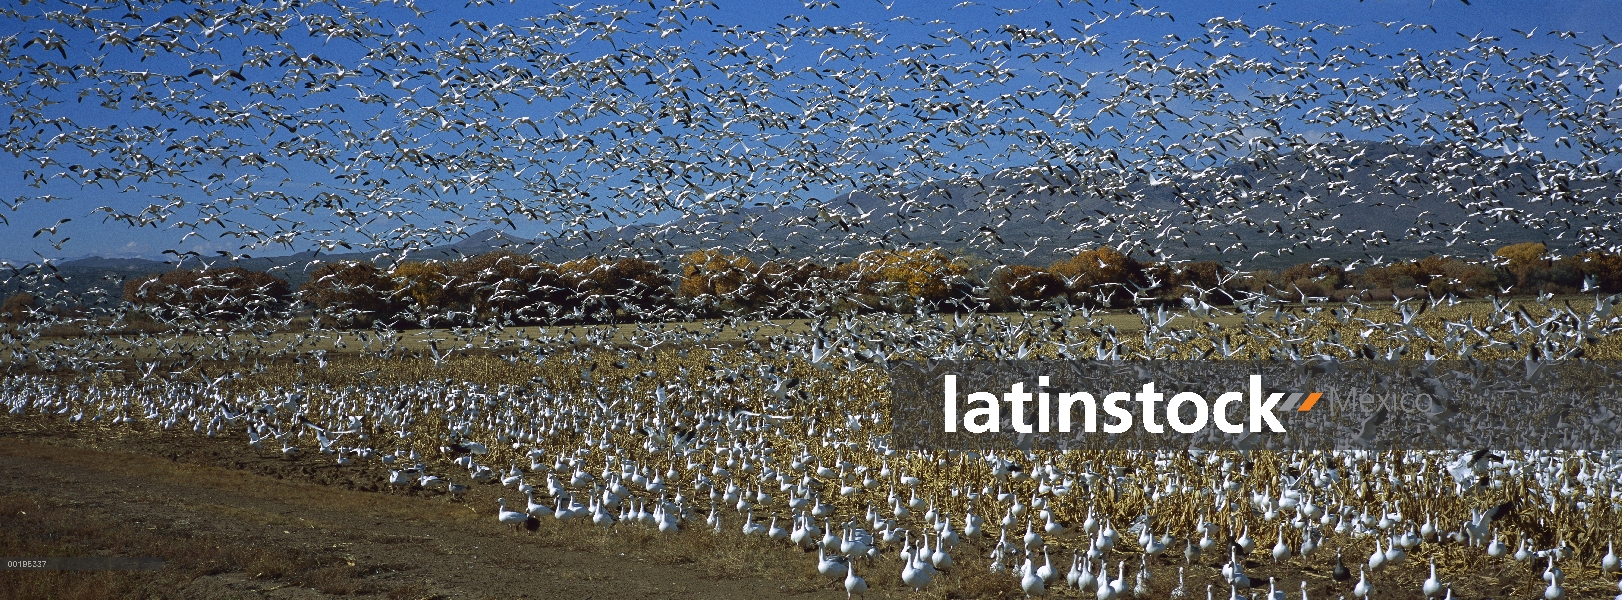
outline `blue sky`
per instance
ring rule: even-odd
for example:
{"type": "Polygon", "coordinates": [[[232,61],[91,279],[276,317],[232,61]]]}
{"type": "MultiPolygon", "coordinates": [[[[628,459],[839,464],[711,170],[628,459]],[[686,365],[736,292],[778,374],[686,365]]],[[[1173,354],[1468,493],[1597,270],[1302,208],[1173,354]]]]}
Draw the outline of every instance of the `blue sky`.
{"type": "MultiPolygon", "coordinates": [[[[23,174],[60,175],[70,165],[112,160],[112,155],[65,149],[0,156],[1,198],[0,258],[25,263],[39,257],[119,256],[160,257],[165,249],[269,255],[312,249],[314,239],[360,243],[366,235],[336,229],[328,208],[314,208],[311,215],[292,209],[335,191],[333,164],[285,160],[285,169],[259,169],[236,161],[204,161],[190,167],[190,181],[173,177],[174,186],[134,182],[82,185],[64,178],[48,178],[36,188],[23,174]],[[194,208],[207,198],[228,195],[229,185],[243,177],[260,178],[251,188],[259,195],[234,201],[226,218],[194,229],[175,229],[175,222],[197,223],[207,217],[194,208]],[[101,205],[132,213],[150,205],[156,209],[180,200],[186,204],[166,222],[137,228],[108,218],[101,205]],[[273,241],[246,249],[232,222],[271,233],[281,228],[286,244],[273,241]],[[39,158],[46,155],[59,163],[41,168],[39,158]]],[[[1139,2],[1152,13],[1169,12],[1174,18],[1141,17],[1112,20],[1087,31],[1111,45],[1096,57],[1083,57],[1068,68],[1107,73],[1124,68],[1123,47],[1128,40],[1162,41],[1168,34],[1187,39],[1203,34],[1202,24],[1215,17],[1238,18],[1250,25],[1320,22],[1349,27],[1336,36],[1323,29],[1314,33],[1320,44],[1367,43],[1390,55],[1408,47],[1424,52],[1465,46],[1477,33],[1504,38],[1499,44],[1526,51],[1577,57],[1579,44],[1622,38],[1622,5],[1611,2],[1420,1],[1416,2],[1250,2],[1139,2]],[[1435,29],[1399,32],[1403,23],[1428,24],[1435,29]],[[1548,34],[1554,31],[1582,32],[1574,40],[1548,34]]],[[[799,2],[722,3],[718,8],[693,9],[716,25],[768,30],[784,23],[795,27],[858,24],[884,35],[874,65],[895,60],[900,46],[925,42],[946,29],[965,33],[1006,24],[1063,31],[1096,15],[1138,10],[1129,3],[1062,4],[1058,2],[927,2],[843,0],[837,8],[807,8],[799,2]]],[[[49,61],[85,64],[100,60],[111,67],[167,73],[197,84],[193,108],[215,100],[238,110],[264,98],[243,89],[287,69],[243,69],[251,76],[237,82],[225,74],[221,86],[189,73],[198,65],[161,54],[150,59],[99,47],[92,35],[40,20],[0,17],[0,35],[14,36],[11,51],[49,61]],[[61,32],[70,43],[60,51],[40,44],[19,48],[46,28],[61,32]]],[[[359,7],[379,17],[378,28],[402,41],[465,40],[476,27],[456,22],[462,19],[513,25],[556,10],[552,3],[502,3],[491,6],[438,8],[423,18],[397,6],[359,7]]],[[[128,99],[116,109],[95,107],[95,97],[79,98],[88,85],[69,83],[54,91],[38,85],[38,77],[14,66],[0,78],[19,81],[22,91],[59,103],[41,108],[44,114],[70,117],[81,126],[128,128],[151,124],[178,129],[167,140],[206,135],[222,128],[182,123],[130,109],[128,99]]],[[[368,48],[356,43],[292,30],[279,40],[263,34],[232,42],[203,36],[195,26],[185,36],[218,49],[220,65],[240,64],[244,48],[286,42],[302,56],[318,53],[333,63],[354,65],[368,48]]],[[[356,93],[302,94],[271,103],[311,109],[323,120],[342,119],[349,129],[369,139],[382,127],[401,127],[398,107],[358,102],[356,93]]],[[[410,221],[428,227],[448,220],[468,231],[509,225],[482,221],[484,215],[458,215],[432,209],[432,199],[477,203],[481,195],[447,190],[406,195],[396,207],[417,211],[416,221],[382,219],[375,234],[410,221]]],[[[265,123],[229,132],[243,143],[230,154],[261,152],[279,143],[298,143],[297,135],[318,135],[330,142],[342,138],[341,130],[285,130],[265,123]]],[[[484,114],[495,120],[527,116],[544,123],[556,122],[558,104],[509,102],[484,114]]],[[[825,46],[799,40],[788,48],[784,68],[822,64],[825,46]]],[[[675,36],[695,54],[729,44],[727,37],[693,27],[675,36]]],[[[422,137],[422,144],[454,151],[468,148],[468,141],[443,132],[422,137]]],[[[512,232],[527,237],[558,229],[559,225],[515,218],[512,232]]],[[[401,97],[371,71],[356,72],[362,89],[401,97]]],[[[598,197],[608,197],[607,187],[629,185],[626,173],[602,171],[598,197]]],[[[137,25],[136,32],[164,16],[188,14],[194,7],[173,3],[137,25]]],[[[581,56],[611,51],[607,44],[584,42],[572,48],[581,56]]],[[[807,194],[824,197],[847,190],[826,181],[807,194]]],[[[567,170],[570,156],[524,168],[567,170]]],[[[1011,65],[1023,71],[1011,86],[1036,84],[1031,67],[1011,65]]],[[[32,136],[44,142],[57,134],[42,124],[32,136]]],[[[772,182],[751,182],[737,190],[771,190],[772,182]]],[[[869,149],[876,161],[898,150],[892,147],[869,149]]],[[[430,76],[406,86],[424,85],[426,95],[437,87],[430,76]]],[[[368,139],[360,139],[346,156],[362,151],[368,139]]],[[[65,5],[23,8],[42,13],[65,5]]],[[[116,144],[102,142],[101,151],[116,149],[116,144]]],[[[1007,147],[1010,142],[993,140],[993,147],[1007,147]]],[[[500,156],[500,144],[492,144],[489,151],[500,156]]],[[[117,18],[113,10],[95,16],[117,18]]],[[[590,220],[593,226],[617,224],[590,220]]],[[[402,185],[397,175],[388,185],[402,185]]]]}

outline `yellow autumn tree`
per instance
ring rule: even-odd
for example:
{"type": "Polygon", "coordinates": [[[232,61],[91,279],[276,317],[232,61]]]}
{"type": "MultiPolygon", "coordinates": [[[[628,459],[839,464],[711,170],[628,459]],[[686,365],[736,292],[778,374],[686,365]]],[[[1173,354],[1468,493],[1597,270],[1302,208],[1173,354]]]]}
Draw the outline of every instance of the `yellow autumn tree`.
{"type": "Polygon", "coordinates": [[[743,256],[727,254],[717,250],[700,250],[685,255],[680,262],[681,281],[678,290],[678,296],[684,299],[701,299],[721,305],[747,303],[747,299],[737,297],[738,292],[752,279],[757,269],[750,259],[743,256]]]}
{"type": "Polygon", "coordinates": [[[1071,258],[1053,262],[1048,271],[1064,279],[1070,292],[1077,296],[1077,300],[1091,299],[1103,305],[1118,306],[1129,303],[1132,296],[1126,286],[1147,284],[1142,265],[1130,257],[1110,247],[1101,247],[1079,252],[1071,258]]]}
{"type": "Polygon", "coordinates": [[[395,266],[391,272],[391,276],[395,281],[396,288],[401,294],[425,308],[432,307],[444,308],[449,298],[448,288],[450,281],[445,265],[437,261],[403,261],[395,266]]]}
{"type": "MultiPolygon", "coordinates": [[[[868,300],[901,297],[939,303],[951,299],[970,272],[967,265],[953,259],[942,250],[913,248],[896,250],[871,250],[863,253],[854,260],[837,266],[834,270],[835,276],[857,283],[857,293],[864,297],[864,304],[872,305],[868,300]]],[[[892,306],[899,309],[906,308],[908,303],[892,306]]]]}
{"type": "Polygon", "coordinates": [[[569,305],[578,308],[591,320],[617,319],[645,320],[654,318],[655,312],[667,309],[670,301],[672,282],[667,272],[658,264],[641,258],[627,257],[611,260],[593,257],[585,257],[560,264],[556,267],[562,283],[572,294],[569,305]]]}
{"type": "Polygon", "coordinates": [[[1586,278],[1592,278],[1598,285],[1601,291],[1608,293],[1622,291],[1622,255],[1593,250],[1589,250],[1566,258],[1560,262],[1568,265],[1574,272],[1586,278]]]}
{"type": "Polygon", "coordinates": [[[1507,261],[1507,270],[1516,277],[1517,285],[1525,286],[1530,276],[1534,273],[1549,268],[1549,263],[1546,244],[1540,242],[1525,242],[1502,247],[1496,251],[1495,255],[1507,261]]]}

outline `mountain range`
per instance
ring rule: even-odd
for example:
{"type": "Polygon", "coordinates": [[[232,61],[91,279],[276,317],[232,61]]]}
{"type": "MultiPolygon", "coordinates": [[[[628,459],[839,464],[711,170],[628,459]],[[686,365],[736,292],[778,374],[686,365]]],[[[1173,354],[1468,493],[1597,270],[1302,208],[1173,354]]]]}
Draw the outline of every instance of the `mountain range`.
{"type": "MultiPolygon", "coordinates": [[[[1088,246],[1109,245],[1131,250],[1141,259],[1216,260],[1243,268],[1274,268],[1321,259],[1370,262],[1448,253],[1481,259],[1493,248],[1522,241],[1543,241],[1558,249],[1576,244],[1578,231],[1599,231],[1620,217],[1615,201],[1622,189],[1614,177],[1580,186],[1539,177],[1532,167],[1443,146],[1405,146],[1386,143],[1351,143],[1271,156],[1257,153],[1244,161],[1170,178],[1141,172],[1092,181],[1061,169],[1028,169],[967,181],[896,189],[856,191],[799,207],[757,208],[685,216],[664,223],[632,225],[568,241],[548,238],[527,239],[497,230],[478,231],[458,241],[413,252],[413,259],[453,259],[505,248],[555,262],[587,256],[637,252],[674,267],[679,256],[696,249],[723,248],[764,259],[812,257],[827,261],[877,247],[932,246],[988,261],[1044,265],[1088,246]]],[[[172,269],[176,263],[135,258],[88,257],[56,264],[69,290],[77,292],[111,284],[113,293],[122,279],[172,269]]],[[[246,258],[224,265],[274,271],[298,285],[306,279],[309,266],[323,261],[379,259],[383,252],[301,253],[283,256],[246,258]]]]}

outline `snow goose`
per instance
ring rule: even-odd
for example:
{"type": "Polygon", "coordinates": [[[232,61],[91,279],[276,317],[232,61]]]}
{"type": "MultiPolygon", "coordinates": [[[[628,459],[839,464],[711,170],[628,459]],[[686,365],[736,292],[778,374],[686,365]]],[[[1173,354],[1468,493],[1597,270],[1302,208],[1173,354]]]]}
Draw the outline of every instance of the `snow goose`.
{"type": "Polygon", "coordinates": [[[767,537],[772,540],[777,541],[785,539],[789,536],[789,532],[778,524],[778,516],[774,514],[767,529],[767,537]]]}
{"type": "Polygon", "coordinates": [[[930,583],[933,575],[932,565],[921,560],[919,556],[923,552],[922,547],[903,561],[903,570],[901,576],[903,583],[915,591],[920,591],[930,583]]]}
{"type": "Polygon", "coordinates": [[[1560,600],[1565,597],[1565,592],[1563,587],[1559,581],[1550,581],[1544,592],[1543,597],[1547,600],[1560,600]]]}
{"type": "Polygon", "coordinates": [[[1437,577],[1434,557],[1431,557],[1429,565],[1429,577],[1422,583],[1422,592],[1427,599],[1436,595],[1442,591],[1443,586],[1437,577]]]}
{"type": "Polygon", "coordinates": [[[805,520],[804,516],[795,518],[795,526],[789,536],[790,542],[803,549],[809,548],[812,537],[805,525],[805,520]]]}
{"type": "Polygon", "coordinates": [[[1045,585],[1043,579],[1037,574],[1031,559],[1027,556],[1021,570],[1021,588],[1028,598],[1035,597],[1040,597],[1045,595],[1045,585]]]}
{"type": "Polygon", "coordinates": [[[1242,553],[1249,555],[1255,548],[1254,540],[1249,535],[1247,524],[1241,535],[1236,541],[1242,553]]]}
{"type": "Polygon", "coordinates": [[[832,548],[838,550],[842,544],[842,540],[839,535],[834,533],[829,520],[825,519],[822,536],[819,541],[822,546],[832,548]]]}
{"type": "Polygon", "coordinates": [[[462,501],[464,493],[469,489],[469,486],[448,481],[446,483],[448,497],[456,501],[462,501]]]}
{"type": "Polygon", "coordinates": [[[505,524],[509,524],[514,526],[516,531],[518,527],[522,526],[528,516],[524,513],[508,510],[506,505],[505,498],[498,498],[498,521],[505,524]]]}
{"type": "Polygon", "coordinates": [[[533,491],[526,493],[527,502],[527,506],[526,510],[527,514],[538,517],[547,516],[552,516],[554,511],[548,505],[535,503],[534,498],[533,491]]]}
{"type": "Polygon", "coordinates": [[[1284,525],[1278,525],[1278,538],[1276,543],[1271,552],[1274,564],[1286,559],[1291,555],[1291,548],[1286,544],[1283,531],[1284,525]]]}
{"type": "Polygon", "coordinates": [[[762,535],[767,532],[766,526],[753,522],[752,514],[752,510],[748,510],[746,520],[742,528],[742,533],[747,536],[762,535]]]}
{"type": "Polygon", "coordinates": [[[840,547],[842,553],[852,558],[866,555],[872,547],[872,542],[871,535],[864,530],[858,528],[856,529],[847,529],[846,539],[841,542],[840,547]]]}
{"type": "Polygon", "coordinates": [[[1022,540],[1024,548],[1029,552],[1033,552],[1045,546],[1042,537],[1034,530],[1034,526],[1031,520],[1027,519],[1027,530],[1022,540]]]}
{"type": "Polygon", "coordinates": [[[1081,557],[1081,563],[1080,571],[1074,584],[1075,588],[1083,592],[1096,589],[1099,581],[1099,577],[1094,575],[1091,570],[1091,559],[1085,556],[1081,557]]]}
{"type": "Polygon", "coordinates": [[[1284,592],[1276,588],[1276,577],[1269,576],[1269,591],[1266,597],[1267,600],[1287,600],[1287,596],[1284,592]]]}
{"type": "Polygon", "coordinates": [[[1094,596],[1100,600],[1111,600],[1116,598],[1115,587],[1110,580],[1107,571],[1107,563],[1101,561],[1098,576],[1095,583],[1096,592],[1094,596]]]}
{"type": "Polygon", "coordinates": [[[397,491],[401,486],[409,489],[413,480],[413,476],[404,470],[391,470],[388,479],[388,484],[397,491]]]}
{"type": "Polygon", "coordinates": [[[864,579],[858,576],[855,572],[855,563],[851,562],[847,566],[844,584],[847,594],[847,598],[864,595],[867,590],[868,586],[864,579]]]}
{"type": "Polygon", "coordinates": [[[1399,565],[1406,560],[1406,553],[1398,539],[1392,537],[1385,553],[1386,565],[1395,566],[1399,565]]]}
{"type": "MultiPolygon", "coordinates": [[[[937,536],[936,541],[936,549],[930,557],[931,564],[938,569],[943,570],[949,570],[953,565],[953,560],[951,555],[944,546],[943,536],[937,536]]],[[[1051,570],[1051,566],[1047,567],[1051,570]]]]}
{"type": "Polygon", "coordinates": [[[665,509],[664,505],[660,504],[656,509],[657,529],[662,533],[676,533],[679,529],[678,516],[665,509]]]}
{"type": "Polygon", "coordinates": [[[608,512],[600,501],[593,499],[593,510],[591,515],[591,519],[594,524],[601,527],[612,527],[617,521],[616,516],[608,512]]]}
{"type": "Polygon", "coordinates": [[[1353,594],[1360,598],[1367,598],[1372,592],[1372,586],[1367,579],[1367,571],[1360,567],[1360,574],[1358,583],[1353,587],[1353,594]]]}
{"type": "Polygon", "coordinates": [[[1125,561],[1118,561],[1118,572],[1116,577],[1109,583],[1113,591],[1113,597],[1120,598],[1124,598],[1128,589],[1124,574],[1125,565],[1125,561]]]}
{"type": "Polygon", "coordinates": [[[847,573],[848,569],[845,558],[841,556],[835,555],[831,556],[826,553],[826,548],[819,548],[819,560],[817,566],[817,571],[824,576],[836,581],[841,578],[847,573]]]}
{"type": "Polygon", "coordinates": [[[515,488],[519,485],[523,483],[523,474],[517,468],[515,463],[511,463],[509,472],[501,479],[502,486],[515,488]]]}

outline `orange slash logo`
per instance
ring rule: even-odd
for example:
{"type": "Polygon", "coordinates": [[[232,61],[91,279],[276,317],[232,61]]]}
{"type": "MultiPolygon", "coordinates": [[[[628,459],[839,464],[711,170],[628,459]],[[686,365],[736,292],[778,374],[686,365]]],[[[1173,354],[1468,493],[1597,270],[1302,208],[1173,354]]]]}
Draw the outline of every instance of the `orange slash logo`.
{"type": "Polygon", "coordinates": [[[1293,410],[1299,412],[1305,412],[1311,410],[1315,404],[1323,395],[1320,391],[1310,393],[1293,393],[1285,401],[1285,410],[1293,410]]]}

